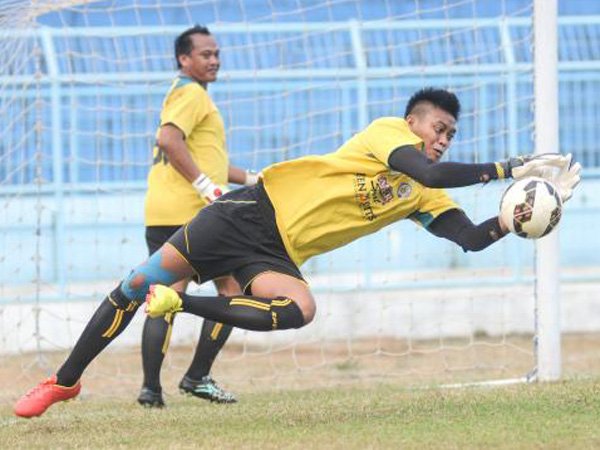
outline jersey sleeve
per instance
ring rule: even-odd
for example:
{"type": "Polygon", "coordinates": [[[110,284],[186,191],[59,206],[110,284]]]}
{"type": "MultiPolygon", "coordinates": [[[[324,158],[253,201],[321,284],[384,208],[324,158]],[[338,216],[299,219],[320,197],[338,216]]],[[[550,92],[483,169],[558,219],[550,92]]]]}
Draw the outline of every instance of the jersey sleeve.
{"type": "Polygon", "coordinates": [[[185,137],[188,137],[196,125],[210,112],[209,107],[208,97],[201,87],[196,85],[188,84],[173,91],[165,103],[161,112],[161,126],[168,124],[173,124],[183,132],[185,137]]]}
{"type": "Polygon", "coordinates": [[[389,157],[392,152],[399,147],[410,145],[417,147],[423,143],[420,138],[410,131],[408,125],[404,119],[391,118],[383,118],[373,121],[364,132],[364,140],[370,153],[381,162],[387,166],[389,157]]]}
{"type": "Polygon", "coordinates": [[[439,216],[445,212],[452,209],[461,209],[459,205],[451,199],[451,197],[442,189],[425,188],[418,210],[411,214],[409,218],[418,224],[426,228],[439,216]]]}

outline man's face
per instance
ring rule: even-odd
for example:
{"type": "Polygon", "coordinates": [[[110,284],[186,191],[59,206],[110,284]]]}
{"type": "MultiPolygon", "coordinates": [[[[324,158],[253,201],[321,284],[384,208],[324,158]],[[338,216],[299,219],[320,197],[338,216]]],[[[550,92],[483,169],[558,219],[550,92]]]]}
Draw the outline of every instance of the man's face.
{"type": "Polygon", "coordinates": [[[212,35],[205,35],[196,33],[190,36],[193,46],[189,55],[179,55],[179,61],[182,67],[180,71],[201,83],[205,84],[216,81],[218,71],[220,66],[219,53],[219,48],[215,40],[212,35]]]}
{"type": "Polygon", "coordinates": [[[422,139],[424,143],[426,156],[434,162],[438,162],[449,147],[456,132],[456,121],[452,115],[445,111],[430,104],[421,104],[416,106],[412,113],[407,116],[406,120],[412,132],[422,139]]]}

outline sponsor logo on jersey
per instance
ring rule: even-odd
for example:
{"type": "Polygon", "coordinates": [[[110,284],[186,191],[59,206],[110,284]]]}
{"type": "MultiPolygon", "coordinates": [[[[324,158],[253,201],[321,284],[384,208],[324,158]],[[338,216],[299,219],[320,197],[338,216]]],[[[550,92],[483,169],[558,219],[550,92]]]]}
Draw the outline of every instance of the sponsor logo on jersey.
{"type": "Polygon", "coordinates": [[[378,217],[374,211],[375,205],[384,205],[390,202],[394,199],[394,188],[390,184],[386,176],[382,174],[373,179],[368,179],[365,173],[356,173],[354,181],[355,198],[364,218],[368,221],[372,221],[378,217]]]}
{"type": "Polygon", "coordinates": [[[355,194],[355,198],[364,218],[368,221],[373,221],[376,217],[373,211],[371,200],[371,195],[368,188],[369,184],[366,178],[366,174],[362,173],[356,173],[354,182],[355,194]]]}

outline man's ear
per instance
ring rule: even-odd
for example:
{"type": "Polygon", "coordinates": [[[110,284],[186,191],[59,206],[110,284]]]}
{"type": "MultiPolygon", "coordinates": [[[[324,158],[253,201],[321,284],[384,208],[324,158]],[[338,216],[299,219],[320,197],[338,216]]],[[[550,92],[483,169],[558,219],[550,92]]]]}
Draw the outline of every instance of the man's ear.
{"type": "Polygon", "coordinates": [[[185,54],[182,54],[178,56],[178,60],[179,64],[181,67],[185,67],[185,64],[189,58],[189,56],[185,54]]]}

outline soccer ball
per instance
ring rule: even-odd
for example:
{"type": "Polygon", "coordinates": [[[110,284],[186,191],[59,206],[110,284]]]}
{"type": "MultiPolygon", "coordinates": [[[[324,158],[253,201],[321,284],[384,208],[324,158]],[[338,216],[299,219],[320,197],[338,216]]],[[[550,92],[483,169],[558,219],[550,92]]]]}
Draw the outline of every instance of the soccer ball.
{"type": "Polygon", "coordinates": [[[523,238],[536,239],[549,234],[558,224],[561,218],[562,206],[562,201],[558,191],[552,183],[544,179],[536,177],[528,177],[515,182],[507,188],[500,202],[500,215],[510,231],[523,238]]]}

